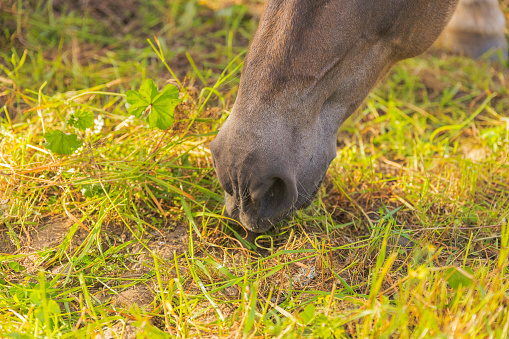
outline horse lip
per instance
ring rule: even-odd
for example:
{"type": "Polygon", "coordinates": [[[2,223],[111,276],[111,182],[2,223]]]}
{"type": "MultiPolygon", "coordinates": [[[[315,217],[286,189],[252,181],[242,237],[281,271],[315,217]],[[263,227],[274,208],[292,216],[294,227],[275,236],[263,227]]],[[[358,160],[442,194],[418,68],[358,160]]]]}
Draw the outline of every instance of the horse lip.
{"type": "Polygon", "coordinates": [[[311,205],[311,204],[318,192],[325,177],[325,172],[315,186],[315,188],[312,194],[306,197],[300,195],[296,202],[291,208],[269,218],[262,218],[258,217],[254,218],[240,209],[241,204],[239,199],[225,192],[225,204],[226,208],[225,210],[227,218],[235,220],[235,224],[239,224],[253,232],[261,233],[267,231],[279,222],[289,217],[297,210],[305,208],[311,205]],[[301,200],[300,198],[305,198],[301,200]]]}
{"type": "Polygon", "coordinates": [[[301,209],[309,207],[312,203],[314,199],[318,193],[321,186],[325,178],[326,174],[327,173],[324,173],[319,181],[315,186],[315,188],[311,195],[310,195],[307,197],[305,199],[299,206],[294,209],[295,210],[301,209]]]}

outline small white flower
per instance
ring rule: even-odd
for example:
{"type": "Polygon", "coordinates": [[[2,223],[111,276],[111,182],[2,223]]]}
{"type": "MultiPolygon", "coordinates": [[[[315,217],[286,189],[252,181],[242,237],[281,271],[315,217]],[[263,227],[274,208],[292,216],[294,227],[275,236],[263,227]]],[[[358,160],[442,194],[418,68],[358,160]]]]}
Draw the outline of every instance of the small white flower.
{"type": "Polygon", "coordinates": [[[100,133],[104,125],[104,121],[103,117],[99,114],[95,120],[94,118],[94,128],[93,133],[96,134],[100,133]]]}

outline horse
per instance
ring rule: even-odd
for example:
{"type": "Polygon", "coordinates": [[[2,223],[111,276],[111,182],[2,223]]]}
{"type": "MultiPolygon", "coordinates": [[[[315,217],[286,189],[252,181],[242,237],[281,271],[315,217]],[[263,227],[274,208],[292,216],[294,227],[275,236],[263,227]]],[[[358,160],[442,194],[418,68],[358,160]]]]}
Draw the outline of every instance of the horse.
{"type": "Polygon", "coordinates": [[[424,53],[440,37],[441,45],[476,58],[491,49],[500,49],[502,57],[507,58],[507,42],[504,35],[505,19],[496,0],[460,0],[423,0],[267,0],[256,32],[245,58],[237,98],[229,116],[210,145],[213,163],[221,186],[224,190],[226,215],[240,222],[248,231],[261,234],[297,210],[309,206],[319,189],[329,166],[336,155],[337,133],[339,127],[359,106],[377,83],[398,61],[424,53]]]}

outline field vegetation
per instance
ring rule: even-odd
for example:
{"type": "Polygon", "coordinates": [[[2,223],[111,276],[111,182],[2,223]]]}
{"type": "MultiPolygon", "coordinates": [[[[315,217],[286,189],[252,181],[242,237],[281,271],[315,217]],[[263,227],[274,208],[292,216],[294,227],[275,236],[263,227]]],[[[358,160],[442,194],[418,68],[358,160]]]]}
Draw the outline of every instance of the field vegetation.
{"type": "MultiPolygon", "coordinates": [[[[0,4],[0,300],[0,337],[10,338],[303,338],[509,338],[509,64],[490,62],[489,55],[477,61],[436,50],[398,64],[339,131],[337,156],[313,205],[249,243],[242,225],[231,224],[223,215],[223,194],[214,172],[208,146],[227,117],[235,99],[245,51],[256,28],[263,1],[121,0],[3,0],[0,4]],[[141,94],[147,79],[152,79],[157,90],[170,89],[175,109],[162,112],[164,123],[147,120],[148,110],[135,111],[128,96],[141,94]]],[[[509,0],[501,2],[509,23],[509,0]]]]}

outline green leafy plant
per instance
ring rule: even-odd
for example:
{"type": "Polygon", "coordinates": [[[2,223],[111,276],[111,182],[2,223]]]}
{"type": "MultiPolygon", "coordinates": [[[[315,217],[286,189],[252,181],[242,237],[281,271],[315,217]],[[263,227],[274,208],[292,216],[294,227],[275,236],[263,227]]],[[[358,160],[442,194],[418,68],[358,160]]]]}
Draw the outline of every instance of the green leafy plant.
{"type": "Polygon", "coordinates": [[[66,133],[60,130],[55,130],[44,133],[44,137],[46,140],[45,147],[55,153],[63,155],[69,155],[75,152],[78,148],[82,146],[83,141],[79,139],[77,134],[72,134],[66,133]]]}
{"type": "Polygon", "coordinates": [[[127,92],[126,99],[129,106],[127,109],[130,114],[138,118],[140,118],[144,113],[148,115],[147,119],[150,128],[158,128],[162,130],[168,129],[174,123],[174,110],[180,101],[179,96],[179,91],[177,87],[170,84],[166,86],[159,92],[152,79],[147,79],[140,87],[138,92],[132,90],[127,92]]]}
{"type": "Polygon", "coordinates": [[[472,278],[474,274],[473,270],[467,266],[465,269],[459,269],[455,267],[448,269],[446,275],[448,284],[456,291],[460,286],[467,287],[472,286],[473,282],[472,278]]]}
{"type": "Polygon", "coordinates": [[[79,131],[84,131],[88,128],[92,128],[94,125],[94,116],[93,112],[84,110],[85,109],[80,109],[70,116],[68,123],[71,126],[76,127],[79,131]]]}
{"type": "MultiPolygon", "coordinates": [[[[127,107],[128,113],[138,118],[146,117],[150,128],[158,128],[162,130],[166,130],[172,126],[174,122],[174,111],[177,105],[182,101],[179,97],[179,90],[175,85],[168,84],[160,92],[152,79],[147,79],[140,87],[138,91],[129,90],[126,95],[127,107]]],[[[71,155],[83,145],[82,137],[75,133],[70,133],[66,132],[66,126],[72,127],[81,132],[84,132],[94,126],[94,112],[84,109],[79,109],[69,115],[65,122],[63,130],[50,130],[43,135],[46,140],[45,147],[57,154],[64,155],[71,155]]]]}

